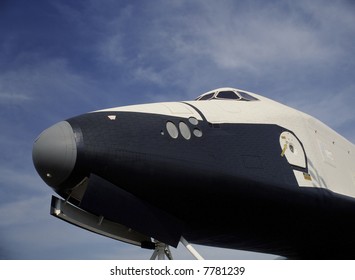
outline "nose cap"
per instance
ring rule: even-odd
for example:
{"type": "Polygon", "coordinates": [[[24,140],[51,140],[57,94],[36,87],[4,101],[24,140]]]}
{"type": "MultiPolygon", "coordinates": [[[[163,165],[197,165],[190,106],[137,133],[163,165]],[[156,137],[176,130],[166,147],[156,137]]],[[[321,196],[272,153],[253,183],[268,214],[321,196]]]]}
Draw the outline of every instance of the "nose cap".
{"type": "Polygon", "coordinates": [[[77,156],[77,147],[73,130],[70,124],[66,121],[62,121],[50,127],[41,133],[34,143],[32,155],[35,168],[43,180],[50,186],[54,188],[58,187],[61,184],[69,177],[75,165],[77,156]]]}

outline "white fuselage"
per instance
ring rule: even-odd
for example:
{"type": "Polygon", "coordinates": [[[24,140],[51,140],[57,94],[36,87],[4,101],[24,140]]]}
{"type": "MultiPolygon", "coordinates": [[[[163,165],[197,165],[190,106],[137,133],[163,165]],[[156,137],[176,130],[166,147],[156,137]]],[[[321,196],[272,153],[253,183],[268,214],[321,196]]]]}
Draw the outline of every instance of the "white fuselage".
{"type": "Polygon", "coordinates": [[[353,144],[314,117],[264,97],[248,92],[252,96],[256,97],[259,101],[251,102],[228,100],[206,100],[179,102],[169,102],[127,106],[100,110],[102,112],[106,111],[137,112],[176,116],[186,118],[193,117],[201,121],[203,117],[212,124],[230,123],[253,124],[276,124],[293,132],[294,136],[280,135],[280,156],[285,156],[291,165],[303,167],[302,161],[307,161],[309,173],[307,176],[298,171],[294,171],[299,187],[310,187],[325,188],[336,193],[355,198],[355,148],[353,144]],[[198,111],[204,115],[202,117],[198,111]],[[194,110],[193,107],[199,110],[194,110]]]}

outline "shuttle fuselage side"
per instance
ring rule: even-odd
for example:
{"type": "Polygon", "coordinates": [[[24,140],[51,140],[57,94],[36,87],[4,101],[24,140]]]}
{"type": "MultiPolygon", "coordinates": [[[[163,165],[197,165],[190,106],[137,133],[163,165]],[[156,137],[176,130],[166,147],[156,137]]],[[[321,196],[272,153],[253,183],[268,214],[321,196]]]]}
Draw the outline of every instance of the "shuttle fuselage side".
{"type": "Polygon", "coordinates": [[[238,102],[227,100],[195,101],[158,103],[113,108],[97,111],[100,112],[138,112],[150,114],[159,114],[170,116],[185,118],[193,117],[199,120],[203,118],[209,123],[217,125],[222,124],[270,124],[277,125],[293,132],[303,146],[311,180],[299,178],[299,183],[300,187],[306,186],[311,187],[325,188],[340,194],[355,197],[355,149],[353,144],[321,122],[313,117],[274,101],[254,94],[259,98],[260,102],[238,102]]]}

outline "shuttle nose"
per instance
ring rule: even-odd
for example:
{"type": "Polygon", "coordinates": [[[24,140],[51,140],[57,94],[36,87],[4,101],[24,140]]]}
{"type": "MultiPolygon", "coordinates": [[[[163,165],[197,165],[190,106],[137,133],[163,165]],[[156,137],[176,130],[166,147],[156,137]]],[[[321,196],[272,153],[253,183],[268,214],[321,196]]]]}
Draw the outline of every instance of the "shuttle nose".
{"type": "Polygon", "coordinates": [[[33,150],[32,154],[34,166],[41,177],[49,186],[56,188],[68,178],[72,171],[75,165],[77,156],[77,148],[73,130],[70,124],[66,121],[62,121],[43,131],[35,141],[33,146],[33,150]]]}

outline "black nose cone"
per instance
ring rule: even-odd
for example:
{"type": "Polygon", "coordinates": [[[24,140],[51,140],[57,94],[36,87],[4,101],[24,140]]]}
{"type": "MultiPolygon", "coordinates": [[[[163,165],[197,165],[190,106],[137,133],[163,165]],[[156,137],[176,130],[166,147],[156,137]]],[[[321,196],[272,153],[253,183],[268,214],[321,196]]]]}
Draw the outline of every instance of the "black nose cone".
{"type": "Polygon", "coordinates": [[[35,141],[32,154],[34,166],[41,177],[49,186],[55,188],[62,184],[70,175],[75,165],[77,156],[77,148],[73,130],[70,124],[66,121],[62,121],[43,131],[35,141]]]}

